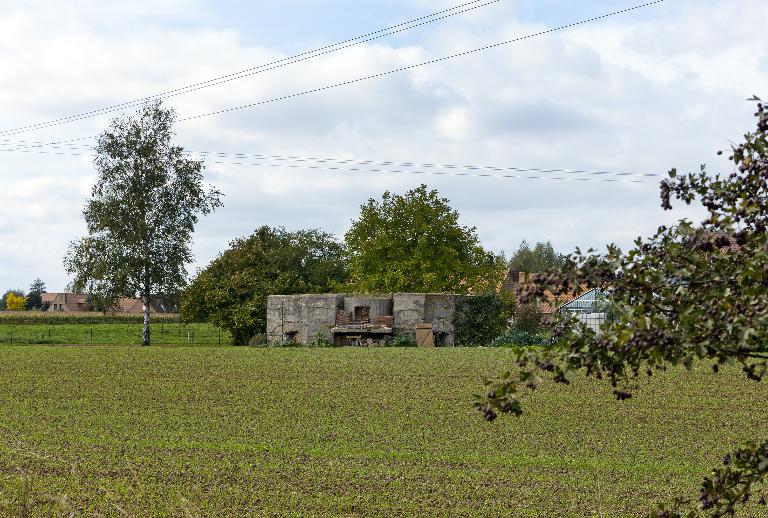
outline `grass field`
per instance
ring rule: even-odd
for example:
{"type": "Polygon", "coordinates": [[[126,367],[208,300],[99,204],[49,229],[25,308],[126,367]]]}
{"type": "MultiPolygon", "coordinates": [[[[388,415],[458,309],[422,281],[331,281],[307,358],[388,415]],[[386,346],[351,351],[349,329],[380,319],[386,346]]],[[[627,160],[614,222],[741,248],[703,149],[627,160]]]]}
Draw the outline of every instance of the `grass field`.
{"type": "Polygon", "coordinates": [[[670,371],[624,403],[612,400],[609,387],[581,378],[568,387],[549,385],[531,394],[522,419],[504,418],[488,424],[471,408],[472,394],[480,390],[479,377],[497,374],[509,365],[509,349],[311,349],[0,346],[0,514],[142,516],[338,515],[617,516],[640,514],[658,501],[678,495],[696,495],[699,480],[731,448],[743,440],[766,436],[765,407],[768,385],[749,382],[735,369],[670,371]]]}
{"type": "MultiPolygon", "coordinates": [[[[101,323],[97,320],[93,323],[78,323],[74,324],[62,323],[55,320],[51,323],[43,324],[6,324],[0,318],[0,344],[45,344],[84,345],[141,344],[143,324],[129,321],[124,323],[101,323]]],[[[161,321],[151,324],[151,337],[153,345],[228,345],[233,342],[230,333],[207,323],[185,323],[161,321]]]]}

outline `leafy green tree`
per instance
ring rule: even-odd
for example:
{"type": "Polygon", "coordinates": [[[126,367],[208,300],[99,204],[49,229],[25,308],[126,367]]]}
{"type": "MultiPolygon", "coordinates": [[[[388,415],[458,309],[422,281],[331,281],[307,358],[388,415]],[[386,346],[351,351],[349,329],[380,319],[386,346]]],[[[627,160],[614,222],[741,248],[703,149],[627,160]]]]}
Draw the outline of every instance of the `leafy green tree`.
{"type": "Polygon", "coordinates": [[[208,214],[221,204],[219,192],[203,185],[203,162],[186,157],[182,148],[172,143],[175,114],[172,110],[162,109],[160,101],[144,104],[136,115],[113,120],[111,127],[99,136],[94,163],[98,177],[83,212],[89,235],[71,243],[65,262],[66,271],[75,276],[74,285],[108,298],[120,295],[137,296],[144,304],[143,344],[150,344],[150,310],[152,301],[159,295],[177,292],[186,283],[185,265],[191,261],[190,241],[199,215],[208,214]]]}
{"type": "Polygon", "coordinates": [[[120,297],[114,293],[95,292],[93,293],[89,293],[85,305],[87,311],[93,311],[100,312],[103,314],[112,313],[114,314],[119,308],[119,301],[120,297]]]}
{"type": "Polygon", "coordinates": [[[555,251],[550,241],[543,243],[538,241],[532,249],[527,241],[523,240],[520,246],[510,259],[509,266],[510,271],[533,273],[544,272],[559,269],[565,262],[566,256],[555,251]]]}
{"type": "Polygon", "coordinates": [[[180,311],[183,318],[189,321],[209,321],[231,332],[237,345],[245,345],[255,334],[266,332],[266,316],[267,296],[273,294],[321,293],[337,290],[347,279],[345,253],[342,245],[330,234],[317,230],[302,230],[291,232],[285,229],[262,226],[250,236],[232,241],[228,249],[198,274],[181,296],[180,311]]]}
{"type": "Polygon", "coordinates": [[[459,225],[459,213],[451,208],[447,199],[441,198],[436,190],[428,190],[425,184],[401,196],[385,191],[380,202],[371,198],[362,206],[360,215],[344,237],[350,256],[349,265],[352,289],[364,292],[453,292],[458,293],[494,291],[503,277],[505,260],[501,257],[486,251],[480,246],[475,229],[459,225]]]}
{"type": "Polygon", "coordinates": [[[42,298],[42,294],[45,293],[46,287],[45,283],[40,279],[38,278],[31,284],[27,298],[28,309],[42,309],[43,303],[42,298]]]}
{"type": "Polygon", "coordinates": [[[18,297],[24,298],[25,294],[22,290],[12,289],[14,290],[7,290],[0,299],[0,310],[11,310],[7,306],[7,301],[10,295],[14,295],[18,297]]]}
{"type": "MultiPolygon", "coordinates": [[[[611,383],[616,399],[625,400],[637,389],[639,378],[678,364],[690,369],[696,361],[707,361],[715,374],[723,364],[739,364],[746,377],[759,383],[768,370],[768,172],[768,113],[757,97],[757,131],[746,135],[743,143],[732,146],[733,173],[709,176],[703,166],[701,172],[679,177],[674,168],[661,186],[662,207],[670,210],[672,198],[690,204],[698,199],[709,215],[700,225],[684,220],[671,227],[661,226],[652,238],[636,240],[635,247],[625,253],[612,244],[605,255],[573,255],[560,273],[543,276],[528,298],[535,299],[545,287],[563,291],[581,282],[604,289],[613,303],[614,320],[606,321],[599,335],[575,319],[559,319],[550,324],[555,346],[546,350],[529,350],[518,355],[516,371],[489,385],[489,393],[475,404],[487,419],[494,419],[498,412],[520,415],[523,392],[533,389],[548,377],[566,385],[577,371],[611,383]]],[[[697,499],[680,498],[667,508],[659,507],[656,516],[732,516],[739,505],[756,496],[768,474],[768,441],[763,440],[724,455],[722,464],[703,480],[697,499]]]]}
{"type": "Polygon", "coordinates": [[[515,330],[521,331],[532,334],[538,333],[541,329],[543,316],[537,304],[522,304],[517,306],[513,319],[514,323],[513,326],[515,330]]]}
{"type": "Polygon", "coordinates": [[[453,322],[455,334],[455,343],[460,346],[487,346],[497,337],[508,329],[508,323],[516,308],[516,300],[507,292],[499,293],[486,293],[465,297],[457,302],[453,322]]]}

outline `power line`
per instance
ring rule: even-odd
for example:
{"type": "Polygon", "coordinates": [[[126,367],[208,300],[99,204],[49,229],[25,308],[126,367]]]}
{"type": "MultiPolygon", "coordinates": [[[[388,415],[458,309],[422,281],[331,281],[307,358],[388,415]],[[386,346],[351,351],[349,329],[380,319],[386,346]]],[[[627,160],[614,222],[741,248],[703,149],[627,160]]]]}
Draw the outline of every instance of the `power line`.
{"type": "Polygon", "coordinates": [[[0,135],[11,135],[48,128],[123,110],[153,100],[177,96],[252,76],[339,51],[378,39],[412,29],[484,7],[498,2],[501,0],[488,0],[481,4],[483,0],[474,0],[438,12],[336,43],[239,71],[138,99],[48,121],[0,131],[0,135]]]}
{"type": "Polygon", "coordinates": [[[277,102],[295,98],[373,79],[429,65],[511,44],[567,29],[576,26],[585,24],[662,3],[665,0],[656,0],[650,2],[598,16],[530,34],[516,38],[437,58],[416,64],[406,66],[383,72],[307,90],[233,107],[179,119],[179,122],[194,120],[277,102]]]}
{"type": "MultiPolygon", "coordinates": [[[[655,173],[639,173],[574,169],[507,167],[491,166],[385,161],[306,157],[290,155],[270,155],[250,153],[236,153],[201,151],[189,151],[185,153],[214,157],[205,163],[281,168],[356,172],[425,174],[498,178],[520,178],[560,180],[647,183],[649,178],[661,176],[655,173]],[[616,176],[621,178],[603,178],[606,176],[616,176]],[[552,176],[553,173],[566,176],[552,176]],[[221,158],[233,158],[229,160],[221,160],[221,158]],[[587,175],[586,179],[578,175],[587,175]],[[592,178],[598,175],[602,178],[592,178]]],[[[48,147],[54,149],[26,148],[0,148],[0,152],[13,152],[54,155],[85,156],[93,155],[93,148],[81,145],[65,146],[54,145],[48,147]]]]}
{"type": "Polygon", "coordinates": [[[362,168],[331,166],[324,166],[301,164],[273,164],[261,162],[219,161],[214,160],[210,163],[219,164],[299,169],[334,171],[360,173],[384,173],[430,175],[470,177],[480,177],[502,179],[527,179],[583,182],[588,181],[610,183],[656,183],[646,180],[639,180],[608,178],[576,177],[546,176],[536,175],[487,173],[427,170],[362,168]]]}
{"type": "Polygon", "coordinates": [[[487,165],[475,165],[440,163],[425,163],[345,159],[323,157],[323,158],[286,155],[270,155],[250,153],[236,153],[201,151],[188,151],[192,153],[196,153],[204,156],[209,155],[224,157],[233,156],[237,158],[250,158],[258,160],[269,160],[297,162],[331,163],[381,167],[413,167],[429,169],[437,169],[502,172],[509,171],[521,172],[554,173],[573,175],[577,174],[601,176],[605,175],[625,177],[657,177],[661,175],[654,173],[619,172],[611,171],[574,169],[546,168],[528,168],[508,166],[504,167],[487,165]]]}
{"type": "MultiPolygon", "coordinates": [[[[179,119],[179,122],[183,122],[273,103],[303,96],[386,76],[468,55],[511,44],[567,29],[573,27],[593,22],[662,3],[665,0],[657,0],[590,18],[508,40],[418,63],[383,72],[307,90],[233,107],[179,119]]],[[[57,121],[57,123],[30,129],[23,129],[0,131],[0,135],[11,135],[45,128],[66,123],[57,121]]]]}

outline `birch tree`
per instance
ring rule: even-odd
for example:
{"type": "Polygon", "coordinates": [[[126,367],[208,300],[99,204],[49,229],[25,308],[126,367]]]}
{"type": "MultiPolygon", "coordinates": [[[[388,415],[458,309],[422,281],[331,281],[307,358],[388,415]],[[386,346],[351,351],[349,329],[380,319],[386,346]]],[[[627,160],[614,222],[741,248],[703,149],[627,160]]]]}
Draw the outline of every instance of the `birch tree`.
{"type": "Polygon", "coordinates": [[[87,291],[108,297],[135,296],[141,300],[144,307],[143,345],[150,345],[150,314],[152,303],[158,295],[178,292],[183,286],[187,278],[186,266],[192,259],[190,247],[192,235],[199,216],[208,214],[221,205],[221,194],[215,189],[204,184],[202,172],[205,164],[187,156],[181,147],[173,144],[175,113],[162,107],[160,101],[145,104],[135,115],[116,119],[99,137],[94,162],[97,178],[83,212],[89,235],[71,242],[64,264],[67,272],[75,277],[74,283],[87,291]]]}

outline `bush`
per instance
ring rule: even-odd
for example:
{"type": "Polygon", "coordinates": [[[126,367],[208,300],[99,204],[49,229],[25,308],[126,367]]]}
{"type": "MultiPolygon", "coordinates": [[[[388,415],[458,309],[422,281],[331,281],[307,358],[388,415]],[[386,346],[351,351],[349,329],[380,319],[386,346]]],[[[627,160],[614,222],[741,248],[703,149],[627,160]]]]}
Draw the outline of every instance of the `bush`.
{"type": "Polygon", "coordinates": [[[547,336],[541,333],[533,333],[521,330],[513,329],[495,338],[491,343],[492,348],[493,347],[526,346],[538,346],[545,345],[549,342],[547,336]]]}
{"type": "Polygon", "coordinates": [[[487,293],[478,295],[468,296],[463,298],[457,302],[453,321],[455,333],[455,343],[460,346],[483,346],[487,345],[506,328],[514,305],[514,300],[506,296],[493,293],[487,293]]]}
{"type": "Polygon", "coordinates": [[[267,342],[267,338],[266,334],[262,333],[257,333],[250,339],[248,345],[253,346],[266,346],[267,342]]]}
{"type": "Polygon", "coordinates": [[[412,336],[408,335],[397,335],[391,340],[386,343],[386,346],[391,347],[416,347],[416,343],[412,336]]]}
{"type": "Polygon", "coordinates": [[[331,342],[330,342],[324,334],[320,332],[317,332],[313,335],[313,339],[307,345],[311,347],[332,347],[335,345],[331,342]]]}
{"type": "Polygon", "coordinates": [[[536,334],[542,329],[542,315],[538,307],[534,304],[520,305],[515,311],[513,327],[514,329],[532,334],[536,334]]]}

